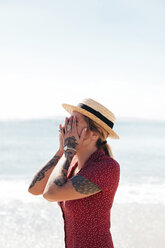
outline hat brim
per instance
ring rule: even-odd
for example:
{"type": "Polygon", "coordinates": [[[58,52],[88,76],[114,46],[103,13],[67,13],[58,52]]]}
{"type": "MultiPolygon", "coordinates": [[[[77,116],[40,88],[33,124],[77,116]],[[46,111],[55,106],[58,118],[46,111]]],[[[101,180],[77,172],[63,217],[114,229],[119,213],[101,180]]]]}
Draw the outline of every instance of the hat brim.
{"type": "Polygon", "coordinates": [[[63,108],[70,114],[72,114],[73,111],[76,111],[88,117],[94,121],[102,127],[108,132],[108,136],[113,139],[120,139],[120,137],[107,125],[101,120],[93,114],[84,109],[80,108],[80,107],[68,104],[62,104],[63,108]]]}

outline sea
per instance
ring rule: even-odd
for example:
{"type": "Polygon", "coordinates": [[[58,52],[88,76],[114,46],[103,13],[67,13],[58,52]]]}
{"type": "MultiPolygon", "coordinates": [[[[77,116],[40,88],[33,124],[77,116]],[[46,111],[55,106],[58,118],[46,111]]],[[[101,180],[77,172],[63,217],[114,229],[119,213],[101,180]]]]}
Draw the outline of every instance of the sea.
{"type": "MultiPolygon", "coordinates": [[[[61,210],[56,202],[49,202],[40,195],[38,196],[31,195],[28,190],[30,183],[37,171],[49,161],[57,151],[59,143],[58,136],[58,127],[60,123],[64,123],[64,117],[55,117],[57,118],[18,120],[6,120],[0,121],[0,248],[64,248],[64,225],[61,210]]],[[[120,180],[111,211],[111,233],[115,248],[153,248],[157,247],[161,248],[165,248],[165,139],[165,121],[124,118],[119,118],[114,125],[114,129],[121,138],[118,140],[107,139],[114,153],[114,158],[120,165],[120,180]]]]}

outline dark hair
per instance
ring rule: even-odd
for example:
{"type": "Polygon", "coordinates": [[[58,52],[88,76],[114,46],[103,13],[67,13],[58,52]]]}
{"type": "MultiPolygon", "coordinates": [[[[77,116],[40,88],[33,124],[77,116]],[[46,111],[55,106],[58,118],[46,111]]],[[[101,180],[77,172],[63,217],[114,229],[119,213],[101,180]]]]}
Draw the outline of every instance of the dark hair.
{"type": "Polygon", "coordinates": [[[96,143],[96,146],[99,150],[99,148],[103,147],[104,151],[106,155],[113,158],[113,154],[111,148],[107,143],[104,138],[103,132],[99,132],[103,129],[101,127],[88,117],[86,116],[84,116],[85,119],[88,125],[89,130],[94,131],[98,133],[100,137],[98,139],[96,143]]]}

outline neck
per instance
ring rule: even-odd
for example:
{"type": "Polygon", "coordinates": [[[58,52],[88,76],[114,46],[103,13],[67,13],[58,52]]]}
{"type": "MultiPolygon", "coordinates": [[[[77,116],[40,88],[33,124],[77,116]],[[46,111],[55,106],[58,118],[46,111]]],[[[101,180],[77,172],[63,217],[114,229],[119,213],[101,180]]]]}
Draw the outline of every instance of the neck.
{"type": "Polygon", "coordinates": [[[84,164],[88,159],[91,155],[92,154],[97,150],[97,147],[95,146],[90,146],[86,147],[82,149],[77,152],[78,168],[79,171],[83,166],[84,164]]]}

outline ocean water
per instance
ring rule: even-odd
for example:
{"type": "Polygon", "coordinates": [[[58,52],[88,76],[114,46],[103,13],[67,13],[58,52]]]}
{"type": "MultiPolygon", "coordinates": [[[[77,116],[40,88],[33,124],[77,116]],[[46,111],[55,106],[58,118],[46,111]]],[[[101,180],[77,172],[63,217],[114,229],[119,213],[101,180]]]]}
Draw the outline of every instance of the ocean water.
{"type": "MultiPolygon", "coordinates": [[[[61,210],[56,202],[49,202],[40,196],[34,196],[28,193],[27,189],[35,173],[50,160],[58,148],[58,127],[59,123],[63,123],[63,119],[58,118],[52,119],[14,121],[0,121],[0,222],[1,226],[0,233],[0,248],[29,248],[33,246],[35,248],[64,248],[64,243],[63,222],[61,210]]],[[[121,171],[120,183],[115,198],[111,213],[111,232],[115,248],[144,248],[148,247],[153,248],[157,246],[160,248],[165,248],[165,238],[164,234],[165,226],[165,122],[151,121],[131,119],[119,119],[115,124],[114,129],[120,136],[120,140],[114,140],[108,139],[108,143],[111,145],[115,158],[120,165],[121,171]]]]}

